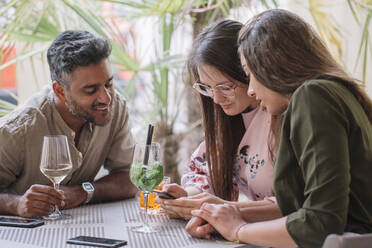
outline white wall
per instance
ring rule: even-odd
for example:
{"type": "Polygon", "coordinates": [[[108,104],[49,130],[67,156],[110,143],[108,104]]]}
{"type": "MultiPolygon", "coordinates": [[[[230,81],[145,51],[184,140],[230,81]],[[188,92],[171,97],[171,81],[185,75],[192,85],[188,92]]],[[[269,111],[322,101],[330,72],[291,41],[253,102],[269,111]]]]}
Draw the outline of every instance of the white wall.
{"type": "MultiPolygon", "coordinates": [[[[37,55],[32,58],[32,63],[29,59],[16,63],[16,73],[18,97],[20,102],[24,102],[30,96],[41,89],[45,84],[51,81],[50,79],[49,68],[47,64],[46,58],[44,54],[42,55],[37,55]]],[[[17,51],[21,51],[23,49],[17,45],[17,51]]]]}

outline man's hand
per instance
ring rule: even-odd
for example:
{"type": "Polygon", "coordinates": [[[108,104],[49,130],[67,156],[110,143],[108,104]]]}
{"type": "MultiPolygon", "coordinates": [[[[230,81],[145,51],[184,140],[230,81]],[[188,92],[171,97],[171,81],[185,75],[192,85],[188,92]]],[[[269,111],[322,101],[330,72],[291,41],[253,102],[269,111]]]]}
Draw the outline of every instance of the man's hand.
{"type": "Polygon", "coordinates": [[[24,217],[45,216],[55,208],[55,204],[62,208],[65,204],[64,199],[64,195],[62,191],[56,191],[53,187],[44,185],[39,185],[35,184],[30,187],[24,194],[17,199],[16,211],[17,215],[24,217]]]}
{"type": "MultiPolygon", "coordinates": [[[[162,207],[166,212],[170,218],[192,218],[191,212],[192,210],[199,209],[203,203],[208,203],[221,204],[225,203],[225,201],[207,192],[204,192],[199,194],[187,197],[182,197],[178,199],[174,200],[168,200],[162,199],[158,197],[156,200],[162,207]]],[[[169,193],[173,195],[171,192],[167,191],[169,193]]]]}
{"type": "Polygon", "coordinates": [[[76,207],[85,202],[87,195],[87,194],[82,188],[80,185],[76,185],[72,186],[60,186],[60,191],[61,189],[64,193],[65,198],[64,200],[65,204],[64,209],[68,209],[76,207]]]}

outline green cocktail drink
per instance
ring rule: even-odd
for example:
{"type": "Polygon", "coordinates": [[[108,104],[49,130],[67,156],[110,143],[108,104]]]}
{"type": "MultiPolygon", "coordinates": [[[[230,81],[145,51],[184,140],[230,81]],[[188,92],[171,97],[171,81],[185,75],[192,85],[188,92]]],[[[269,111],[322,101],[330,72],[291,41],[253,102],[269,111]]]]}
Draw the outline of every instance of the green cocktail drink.
{"type": "Polygon", "coordinates": [[[143,225],[137,226],[132,228],[132,231],[136,232],[145,233],[152,233],[160,231],[160,226],[150,226],[148,223],[148,216],[147,212],[148,206],[148,196],[150,192],[154,189],[162,182],[163,178],[163,167],[161,161],[160,144],[155,142],[148,145],[146,141],[146,145],[142,144],[136,144],[134,149],[133,160],[130,170],[130,180],[138,189],[142,191],[144,197],[145,209],[143,221],[143,225]]]}
{"type": "Polygon", "coordinates": [[[163,168],[162,164],[158,163],[154,164],[144,165],[135,166],[132,166],[130,170],[130,178],[133,184],[135,184],[140,190],[145,192],[149,192],[156,188],[161,182],[163,178],[163,168]]]}

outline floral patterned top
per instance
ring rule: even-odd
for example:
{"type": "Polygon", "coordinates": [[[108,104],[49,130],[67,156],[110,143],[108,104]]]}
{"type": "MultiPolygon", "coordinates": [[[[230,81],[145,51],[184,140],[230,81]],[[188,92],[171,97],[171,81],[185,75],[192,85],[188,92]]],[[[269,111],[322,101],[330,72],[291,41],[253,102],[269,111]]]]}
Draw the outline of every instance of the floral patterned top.
{"type": "MultiPolygon", "coordinates": [[[[267,197],[273,196],[273,162],[270,158],[267,141],[270,128],[270,114],[265,110],[259,107],[250,112],[242,114],[246,131],[238,148],[238,151],[234,166],[233,177],[233,200],[238,200],[238,195],[239,191],[243,192],[250,200],[261,200],[267,197]]],[[[192,155],[184,174],[181,179],[181,185],[184,187],[197,187],[201,192],[205,191],[213,194],[210,181],[208,166],[205,156],[205,144],[203,141],[192,155]]]]}

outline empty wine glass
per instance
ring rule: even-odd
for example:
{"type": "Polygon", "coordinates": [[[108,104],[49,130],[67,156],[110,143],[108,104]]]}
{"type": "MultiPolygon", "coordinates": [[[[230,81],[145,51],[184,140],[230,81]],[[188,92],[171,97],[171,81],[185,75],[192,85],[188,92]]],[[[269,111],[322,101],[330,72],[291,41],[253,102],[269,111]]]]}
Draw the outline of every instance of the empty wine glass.
{"type": "MultiPolygon", "coordinates": [[[[40,166],[41,172],[53,183],[55,190],[58,190],[60,182],[65,178],[72,169],[72,165],[70,153],[66,135],[52,135],[50,136],[44,136],[40,166]]],[[[71,215],[64,214],[63,215],[56,204],[54,212],[51,213],[47,216],[42,217],[47,220],[51,220],[64,219],[71,218],[71,215]]]]}
{"type": "Polygon", "coordinates": [[[135,147],[133,161],[130,170],[130,178],[133,184],[139,189],[143,192],[145,205],[145,209],[143,225],[138,226],[133,228],[132,231],[137,232],[148,233],[157,232],[160,230],[159,227],[150,226],[148,223],[148,216],[147,212],[148,204],[148,194],[160,184],[163,179],[163,167],[160,158],[160,144],[155,142],[148,145],[138,144],[137,143],[135,147]]]}

